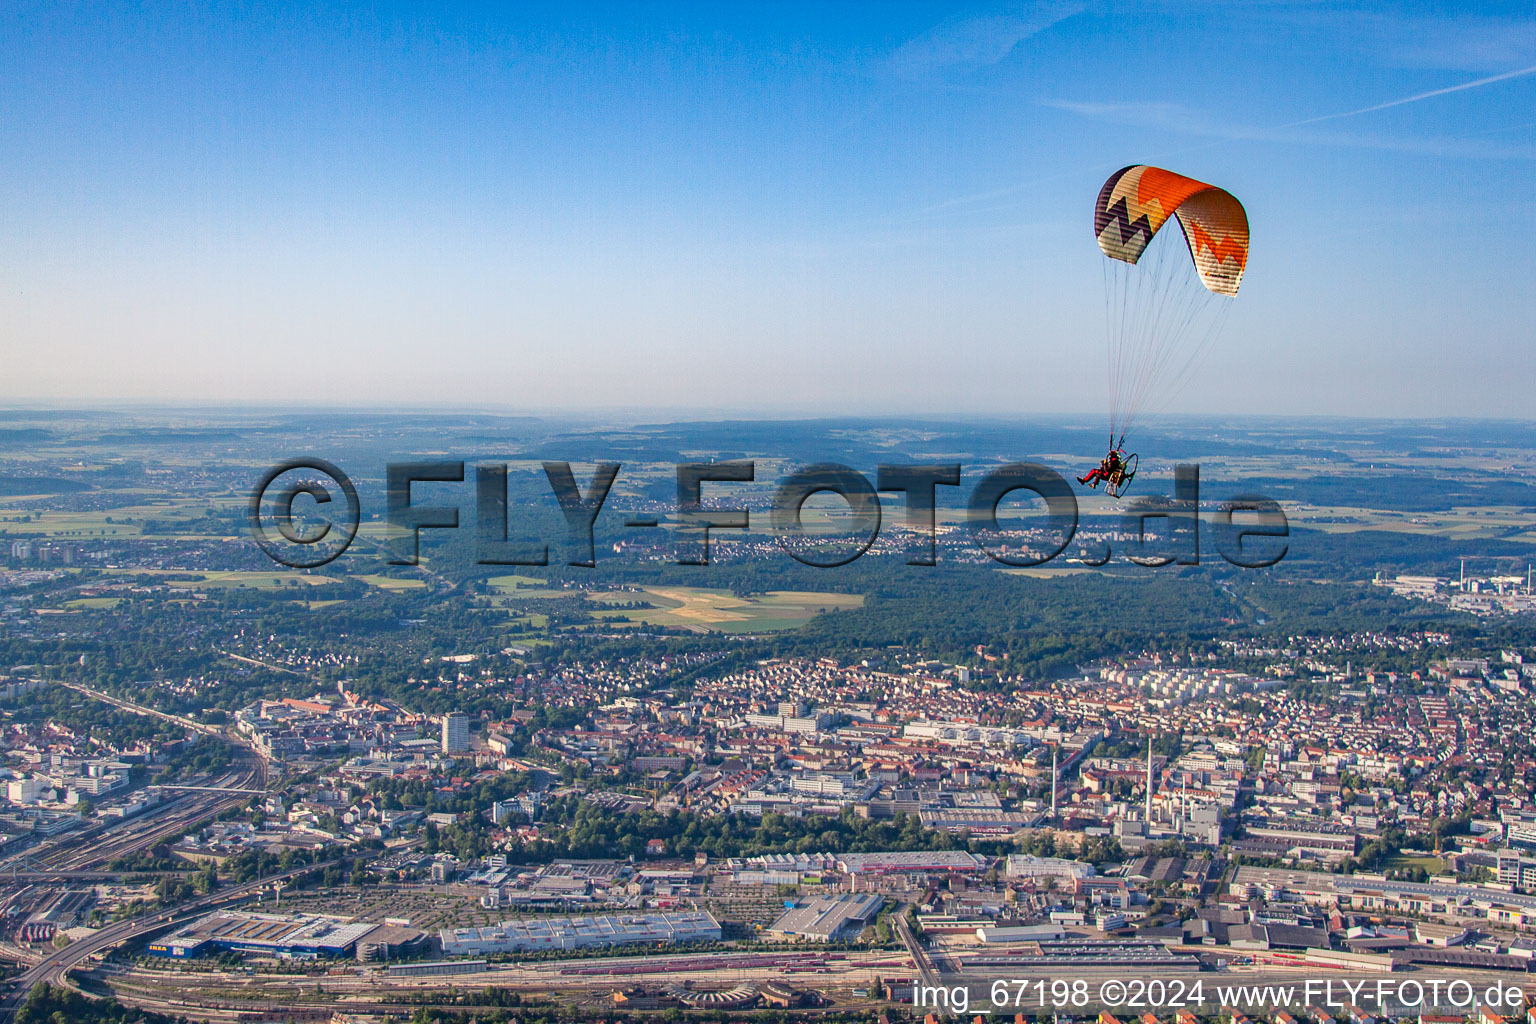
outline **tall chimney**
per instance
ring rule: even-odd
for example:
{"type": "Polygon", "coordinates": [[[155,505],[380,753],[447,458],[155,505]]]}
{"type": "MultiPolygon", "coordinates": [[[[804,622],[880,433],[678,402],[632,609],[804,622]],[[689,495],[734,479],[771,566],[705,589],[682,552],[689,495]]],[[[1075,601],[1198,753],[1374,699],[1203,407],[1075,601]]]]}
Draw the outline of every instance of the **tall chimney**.
{"type": "Polygon", "coordinates": [[[1149,733],[1147,753],[1145,810],[1145,821],[1149,827],[1152,819],[1153,773],[1153,760],[1152,739],[1149,733]]]}
{"type": "Polygon", "coordinates": [[[1052,775],[1051,780],[1051,818],[1054,824],[1058,811],[1058,792],[1059,784],[1058,763],[1059,747],[1053,745],[1052,775]]]}

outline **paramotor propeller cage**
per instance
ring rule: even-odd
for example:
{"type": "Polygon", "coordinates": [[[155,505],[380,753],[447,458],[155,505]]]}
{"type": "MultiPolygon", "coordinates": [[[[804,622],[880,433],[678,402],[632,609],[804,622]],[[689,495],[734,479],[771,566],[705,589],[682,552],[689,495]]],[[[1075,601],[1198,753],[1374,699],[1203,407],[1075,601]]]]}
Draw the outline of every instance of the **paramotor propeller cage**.
{"type": "Polygon", "coordinates": [[[1122,456],[1121,468],[1106,481],[1106,493],[1117,499],[1128,489],[1136,474],[1139,458],[1136,453],[1122,456]]]}

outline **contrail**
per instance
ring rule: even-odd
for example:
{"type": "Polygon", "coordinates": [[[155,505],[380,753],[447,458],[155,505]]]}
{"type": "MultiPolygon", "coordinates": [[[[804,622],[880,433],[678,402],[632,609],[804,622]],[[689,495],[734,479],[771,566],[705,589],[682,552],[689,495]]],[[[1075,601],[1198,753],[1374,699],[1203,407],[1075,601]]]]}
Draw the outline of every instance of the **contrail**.
{"type": "MultiPolygon", "coordinates": [[[[1529,75],[1536,74],[1536,64],[1525,68],[1508,71],[1479,79],[1354,110],[1323,115],[1257,130],[1262,133],[1272,132],[1370,113],[1529,75]]],[[[982,193],[948,199],[920,210],[919,214],[935,213],[951,207],[965,205],[1018,192],[1043,182],[1070,176],[1080,171],[1072,170],[982,193]]],[[[1169,152],[1165,156],[1178,155],[1207,149],[1238,139],[1254,137],[1251,133],[1240,133],[1233,137],[1225,137],[1199,145],[1169,152]]],[[[1100,166],[1095,164],[1081,169],[1088,170],[1100,166]]]]}
{"type": "Polygon", "coordinates": [[[1536,65],[1486,77],[1472,81],[1350,111],[1324,115],[1276,126],[1276,130],[1297,127],[1330,120],[1356,116],[1416,102],[1536,73],[1536,65]]]}

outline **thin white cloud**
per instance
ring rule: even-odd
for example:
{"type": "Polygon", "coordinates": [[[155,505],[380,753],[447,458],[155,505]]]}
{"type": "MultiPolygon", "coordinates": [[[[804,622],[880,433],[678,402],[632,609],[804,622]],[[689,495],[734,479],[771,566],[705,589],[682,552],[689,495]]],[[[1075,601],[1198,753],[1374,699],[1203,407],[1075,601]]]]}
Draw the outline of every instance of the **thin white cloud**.
{"type": "MultiPolygon", "coordinates": [[[[1201,138],[1208,141],[1148,155],[1146,159],[1161,160],[1202,150],[1231,141],[1255,141],[1365,149],[1435,157],[1494,160],[1536,160],[1536,145],[1492,139],[1491,135],[1530,130],[1536,124],[1524,122],[1454,137],[1405,138],[1368,133],[1295,132],[1295,125],[1264,128],[1221,126],[1180,104],[1167,102],[1102,102],[1046,100],[1041,105],[1092,118],[1201,138]]],[[[1064,170],[991,190],[947,198],[912,212],[910,216],[918,219],[959,213],[973,215],[980,211],[1003,212],[1035,200],[1018,198],[1049,182],[1072,177],[1103,168],[1098,163],[1064,170]]]]}
{"type": "Polygon", "coordinates": [[[1536,159],[1536,146],[1486,139],[1487,135],[1505,130],[1510,126],[1462,136],[1427,136],[1405,137],[1359,132],[1341,133],[1298,132],[1294,129],[1389,109],[1536,74],[1536,65],[1501,73],[1360,108],[1321,115],[1274,126],[1251,127],[1216,123],[1206,116],[1179,103],[1151,101],[1104,102],[1051,99],[1039,101],[1043,106],[1106,121],[1224,141],[1268,141],[1292,144],[1349,147],[1448,157],[1527,160],[1536,159]]]}
{"type": "Polygon", "coordinates": [[[1078,2],[1046,2],[1022,11],[950,19],[911,39],[896,49],[887,60],[887,67],[898,74],[917,75],[954,68],[973,69],[994,65],[1007,58],[1021,42],[1084,10],[1086,5],[1078,2]]]}
{"type": "Polygon", "coordinates": [[[1046,99],[1039,102],[1043,106],[1102,120],[1202,135],[1215,134],[1217,129],[1203,116],[1176,102],[1156,101],[1105,102],[1046,99]]]}
{"type": "MultiPolygon", "coordinates": [[[[1339,40],[1350,40],[1348,59],[1366,58],[1384,66],[1416,70],[1487,73],[1536,61],[1536,20],[1529,11],[1505,14],[1483,14],[1471,10],[1473,4],[1449,5],[1445,14],[1390,9],[1388,5],[1345,5],[1326,1],[1321,3],[1279,4],[1265,9],[1265,29],[1279,28],[1298,46],[1336,46],[1339,40]]],[[[1252,11],[1253,3],[1244,1],[1234,8],[1240,12],[1252,11]]]]}
{"type": "Polygon", "coordinates": [[[1386,59],[1405,67],[1446,70],[1491,70],[1536,58],[1536,21],[1525,19],[1516,21],[1472,18],[1459,13],[1456,17],[1423,27],[1410,38],[1393,45],[1385,55],[1386,59]]]}
{"type": "Polygon", "coordinates": [[[1322,16],[1328,32],[1336,38],[1342,33],[1359,40],[1388,65],[1424,70],[1488,72],[1536,61],[1536,22],[1529,15],[1522,17],[1481,16],[1460,10],[1451,15],[1406,15],[1358,11],[1335,11],[1322,16]]]}

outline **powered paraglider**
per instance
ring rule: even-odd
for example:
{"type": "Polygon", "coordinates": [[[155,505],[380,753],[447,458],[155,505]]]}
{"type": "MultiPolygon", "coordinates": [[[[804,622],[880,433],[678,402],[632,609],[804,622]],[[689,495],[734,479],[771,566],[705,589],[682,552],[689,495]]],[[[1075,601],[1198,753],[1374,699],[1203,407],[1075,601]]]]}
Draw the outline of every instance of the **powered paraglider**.
{"type": "MultiPolygon", "coordinates": [[[[1110,450],[1121,463],[1134,463],[1135,455],[1125,454],[1126,435],[1138,416],[1172,397],[1187,381],[1199,355],[1219,332],[1246,268],[1249,246],[1248,218],[1240,201],[1223,189],[1153,166],[1134,165],[1118,171],[1104,183],[1095,205],[1094,232],[1104,256],[1105,297],[1110,413],[1110,450]],[[1180,246],[1171,238],[1157,240],[1158,232],[1171,219],[1178,220],[1185,244],[1180,246]]],[[[1107,488],[1117,496],[1129,482],[1128,478],[1107,488]]]]}

